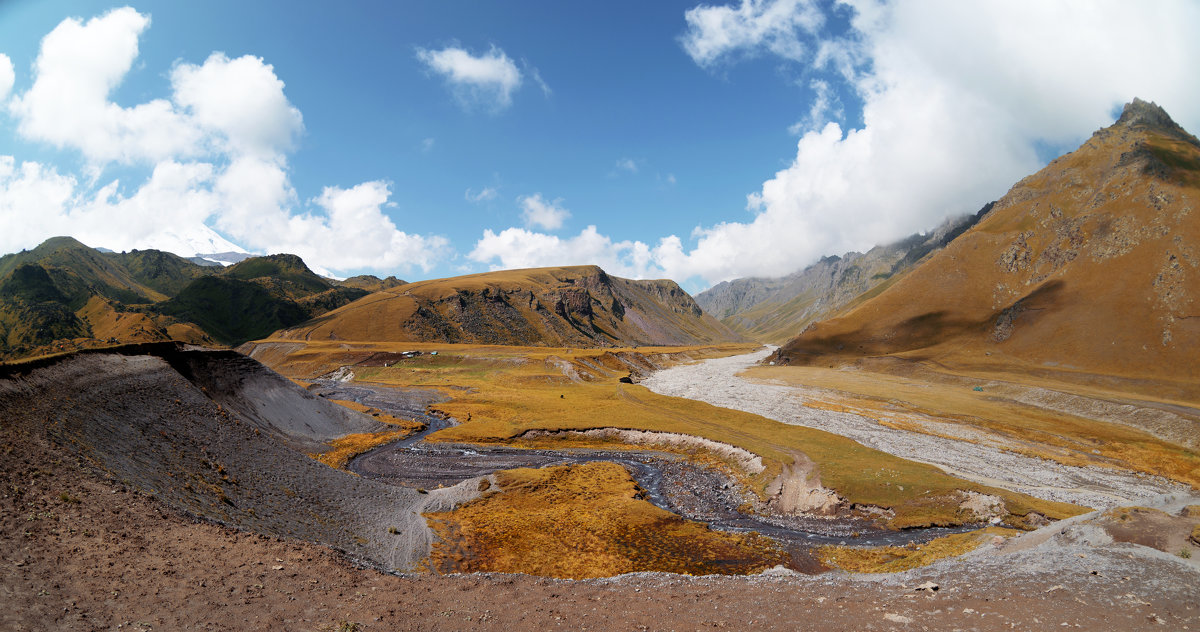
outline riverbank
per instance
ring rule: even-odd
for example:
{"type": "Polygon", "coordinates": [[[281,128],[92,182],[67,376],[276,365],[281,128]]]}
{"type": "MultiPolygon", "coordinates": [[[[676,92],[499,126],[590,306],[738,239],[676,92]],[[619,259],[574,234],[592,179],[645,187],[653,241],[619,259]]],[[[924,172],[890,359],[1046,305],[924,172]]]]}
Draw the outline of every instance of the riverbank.
{"type": "Polygon", "coordinates": [[[787,385],[743,378],[739,374],[756,365],[772,351],[766,349],[752,354],[722,358],[666,368],[643,379],[641,385],[659,394],[706,402],[713,405],[755,414],[784,423],[819,429],[849,438],[866,446],[913,461],[935,465],[950,475],[1043,499],[1101,508],[1133,503],[1163,494],[1188,492],[1191,488],[1162,478],[1109,467],[1077,466],[1024,455],[1013,450],[1021,447],[970,427],[959,428],[960,439],[950,438],[951,430],[945,430],[941,436],[882,424],[876,419],[840,410],[831,410],[827,399],[822,407],[810,406],[806,390],[787,385]]]}

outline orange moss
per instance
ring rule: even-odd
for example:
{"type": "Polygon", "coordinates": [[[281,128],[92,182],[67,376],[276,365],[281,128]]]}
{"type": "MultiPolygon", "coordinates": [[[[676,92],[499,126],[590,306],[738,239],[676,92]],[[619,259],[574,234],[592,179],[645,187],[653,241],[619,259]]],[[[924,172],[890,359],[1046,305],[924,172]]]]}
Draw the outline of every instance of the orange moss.
{"type": "Polygon", "coordinates": [[[329,442],[331,448],[328,452],[309,454],[310,457],[337,469],[344,469],[349,460],[362,453],[381,445],[402,439],[412,434],[413,430],[406,430],[351,434],[329,442]]]}
{"type": "Polygon", "coordinates": [[[902,547],[879,547],[865,548],[833,545],[821,547],[817,550],[818,559],[827,566],[852,572],[869,573],[885,573],[898,572],[927,565],[944,558],[962,555],[975,549],[996,537],[1006,538],[1020,535],[1020,531],[997,527],[988,527],[980,530],[938,538],[924,544],[914,544],[902,547]]]}
{"type": "Polygon", "coordinates": [[[785,556],[770,541],[756,534],[736,534],[709,530],[705,525],[683,519],[640,499],[640,490],[623,467],[609,462],[496,472],[500,489],[450,512],[424,514],[441,541],[435,544],[427,565],[438,572],[516,572],[567,578],[599,577],[639,571],[659,571],[695,574],[749,574],[783,563],[785,556]]]}

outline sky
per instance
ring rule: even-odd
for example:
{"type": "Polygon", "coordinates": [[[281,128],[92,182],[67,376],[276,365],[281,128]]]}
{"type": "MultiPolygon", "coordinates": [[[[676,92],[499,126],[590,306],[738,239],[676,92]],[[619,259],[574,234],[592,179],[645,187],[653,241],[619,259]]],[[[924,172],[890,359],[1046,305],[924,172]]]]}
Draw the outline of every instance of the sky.
{"type": "Polygon", "coordinates": [[[365,273],[415,280],[510,268],[596,263],[618,277],[675,279],[692,293],[739,276],[784,276],[821,258],[893,241],[977,209],[1114,119],[1134,96],[1159,103],[1185,128],[1200,133],[1200,82],[1193,80],[1200,53],[1200,2],[1176,1],[745,0],[713,3],[617,0],[602,2],[239,2],[0,0],[0,254],[31,248],[50,236],[71,235],[91,246],[118,250],[158,248],[186,256],[227,250],[298,253],[316,271],[336,277],[365,273]]]}

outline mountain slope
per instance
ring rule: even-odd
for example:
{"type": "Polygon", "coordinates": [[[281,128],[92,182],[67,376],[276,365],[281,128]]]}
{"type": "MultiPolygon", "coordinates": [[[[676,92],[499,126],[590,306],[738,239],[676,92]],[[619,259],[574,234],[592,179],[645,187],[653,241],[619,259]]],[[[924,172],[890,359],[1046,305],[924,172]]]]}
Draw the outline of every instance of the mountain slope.
{"type": "Polygon", "coordinates": [[[1030,365],[1057,370],[1193,381],[1200,377],[1200,302],[1200,214],[1194,211],[1200,196],[1200,144],[1155,104],[1134,100],[1114,125],[1097,132],[1076,151],[1061,157],[1013,187],[979,223],[887,289],[838,318],[819,323],[780,349],[775,358],[778,362],[835,364],[867,356],[896,355],[962,366],[1030,365]]]}
{"type": "Polygon", "coordinates": [[[594,265],[495,272],[413,283],[383,290],[289,330],[275,333],[275,338],[291,339],[381,341],[420,341],[487,344],[601,347],[631,345],[680,345],[741,340],[737,335],[708,315],[673,281],[635,281],[610,276],[594,265]]]}
{"type": "Polygon", "coordinates": [[[948,220],[928,235],[917,234],[890,245],[878,246],[865,253],[852,252],[841,256],[826,257],[801,271],[779,278],[745,278],[721,283],[696,296],[697,303],[735,331],[749,338],[772,344],[782,344],[802,331],[811,323],[834,316],[864,294],[893,282],[929,253],[937,251],[974,224],[992,207],[988,204],[976,214],[948,220]]]}
{"type": "Polygon", "coordinates": [[[250,258],[228,268],[202,266],[173,254],[150,249],[118,253],[93,249],[69,237],[55,237],[31,250],[0,257],[0,358],[12,358],[119,342],[153,342],[173,340],[202,344],[224,343],[233,345],[268,334],[281,327],[293,325],[367,295],[367,290],[343,286],[312,273],[294,254],[250,258]]]}

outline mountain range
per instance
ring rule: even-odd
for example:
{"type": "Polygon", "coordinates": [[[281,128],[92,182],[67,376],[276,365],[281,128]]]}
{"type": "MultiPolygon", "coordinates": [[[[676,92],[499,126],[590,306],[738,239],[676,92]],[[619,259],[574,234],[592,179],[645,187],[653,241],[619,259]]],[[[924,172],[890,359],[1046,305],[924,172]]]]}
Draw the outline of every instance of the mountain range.
{"type": "Polygon", "coordinates": [[[860,253],[827,258],[784,278],[740,279],[718,285],[693,299],[671,280],[638,281],[614,277],[595,266],[511,270],[416,282],[363,276],[337,281],[316,275],[297,256],[284,254],[249,258],[227,267],[204,265],[161,251],[101,252],[68,237],[53,238],[34,249],[0,258],[0,357],[11,358],[109,343],[169,340],[233,346],[252,339],[394,341],[588,347],[703,344],[751,339],[784,345],[771,360],[779,363],[832,365],[888,356],[975,367],[1022,365],[1050,370],[1192,381],[1200,372],[1194,351],[1200,347],[1200,222],[1193,206],[1200,197],[1200,143],[1157,105],[1134,99],[1114,125],[1098,131],[1077,150],[1055,160],[976,213],[948,221],[932,231],[860,253]]]}
{"type": "MultiPolygon", "coordinates": [[[[13,358],[115,343],[175,340],[192,343],[235,345],[303,321],[366,295],[369,291],[317,276],[292,254],[250,258],[228,267],[201,265],[170,253],[154,250],[136,250],[124,253],[106,252],[89,247],[70,237],[55,237],[33,249],[0,257],[0,358],[13,358]]],[[[371,285],[365,277],[357,283],[371,285]]]]}
{"type": "Polygon", "coordinates": [[[975,214],[949,219],[928,234],[915,234],[893,244],[877,246],[864,253],[852,252],[839,256],[829,256],[808,267],[784,277],[772,278],[750,277],[720,283],[694,297],[701,307],[737,332],[751,339],[772,344],[783,344],[813,322],[837,314],[843,308],[886,287],[917,265],[929,253],[939,250],[978,221],[993,205],[988,204],[975,214]]]}

